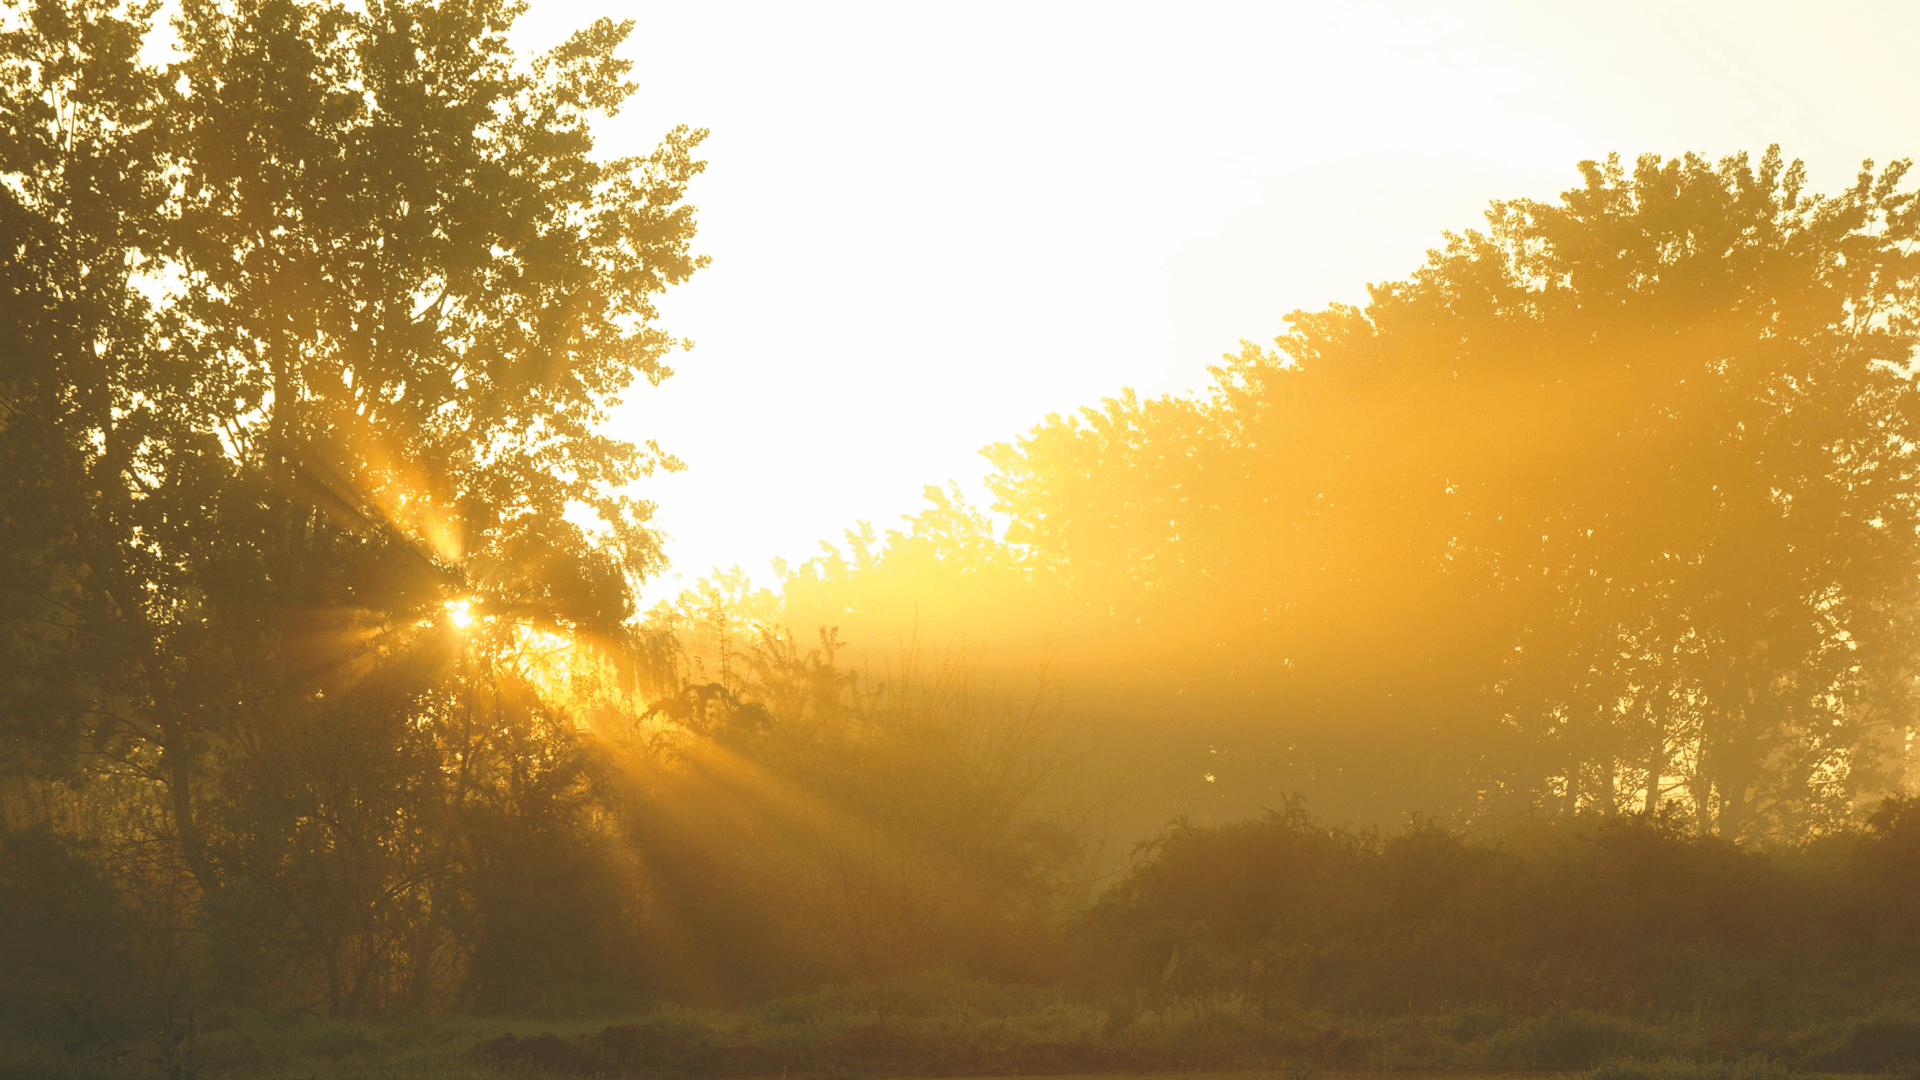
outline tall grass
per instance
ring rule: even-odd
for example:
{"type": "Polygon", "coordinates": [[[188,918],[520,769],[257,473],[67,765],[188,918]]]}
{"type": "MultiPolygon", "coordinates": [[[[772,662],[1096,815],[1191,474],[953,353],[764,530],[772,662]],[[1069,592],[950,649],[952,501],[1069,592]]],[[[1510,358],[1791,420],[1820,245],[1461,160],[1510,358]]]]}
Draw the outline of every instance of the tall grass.
{"type": "Polygon", "coordinates": [[[1902,1071],[1920,1060],[1920,1017],[1898,1012],[1755,1031],[1707,1009],[1661,1017],[1628,1018],[1575,1009],[1518,1014],[1487,1006],[1371,1017],[1310,1009],[1280,1010],[1245,994],[1205,994],[1140,1001],[1130,1013],[1052,989],[928,975],[881,985],[845,985],[725,1010],[665,1004],[626,1014],[591,1016],[445,1016],[398,1020],[337,1020],[290,1012],[214,1011],[198,1018],[186,1068],[164,1069],[152,1030],[105,1041],[70,1056],[54,1042],[0,1048],[0,1080],[350,1080],[443,1080],[546,1075],[525,1062],[494,1069],[476,1051],[501,1036],[549,1033],[568,1043],[612,1025],[644,1024],[708,1047],[760,1047],[800,1063],[815,1048],[883,1025],[893,1045],[989,1051],[1058,1043],[1120,1053],[1148,1072],[1251,1070],[1278,1077],[1320,1070],[1580,1073],[1585,1080],[1785,1080],[1790,1075],[1902,1071]]]}

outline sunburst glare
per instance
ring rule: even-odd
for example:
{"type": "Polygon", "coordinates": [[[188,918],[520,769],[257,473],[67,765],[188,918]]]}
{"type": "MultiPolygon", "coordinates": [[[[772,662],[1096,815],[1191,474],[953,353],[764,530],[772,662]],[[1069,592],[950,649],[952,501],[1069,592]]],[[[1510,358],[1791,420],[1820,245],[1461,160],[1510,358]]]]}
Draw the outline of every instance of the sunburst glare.
{"type": "Polygon", "coordinates": [[[445,606],[448,618],[457,628],[464,629],[471,625],[476,616],[473,611],[471,598],[460,598],[446,602],[445,606]]]}

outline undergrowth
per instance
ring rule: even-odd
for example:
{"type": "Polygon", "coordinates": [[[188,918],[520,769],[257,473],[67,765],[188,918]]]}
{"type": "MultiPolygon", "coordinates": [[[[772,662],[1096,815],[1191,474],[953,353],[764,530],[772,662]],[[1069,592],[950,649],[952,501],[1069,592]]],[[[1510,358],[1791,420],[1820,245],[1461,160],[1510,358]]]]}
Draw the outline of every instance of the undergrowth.
{"type": "Polygon", "coordinates": [[[994,1050],[1042,1043],[1133,1054],[1143,1069],[1156,1072],[1234,1070],[1281,1078],[1323,1070],[1501,1072],[1553,1072],[1600,1080],[1773,1080],[1836,1073],[1910,1074],[1920,1058],[1920,1013],[1885,1007],[1866,1016],[1755,1027],[1705,1009],[1684,1016],[1630,1017],[1573,1009],[1519,1013],[1487,1006],[1369,1018],[1299,1009],[1238,994],[1182,998],[1124,994],[1124,1000],[1079,1000],[1054,989],[958,979],[922,978],[879,986],[839,986],[731,1009],[659,1004],[630,1013],[567,1018],[452,1015],[380,1020],[327,1019],[294,1012],[209,1011],[181,1039],[182,1026],[119,1033],[84,1043],[69,1037],[16,1040],[0,1047],[0,1080],[351,1080],[454,1080],[458,1078],[548,1075],[532,1064],[490,1069],[476,1049],[508,1035],[550,1034],[569,1043],[617,1024],[658,1028],[691,1045],[762,1048],[801,1062],[811,1049],[876,1028],[888,1031],[892,1046],[994,1050]]]}

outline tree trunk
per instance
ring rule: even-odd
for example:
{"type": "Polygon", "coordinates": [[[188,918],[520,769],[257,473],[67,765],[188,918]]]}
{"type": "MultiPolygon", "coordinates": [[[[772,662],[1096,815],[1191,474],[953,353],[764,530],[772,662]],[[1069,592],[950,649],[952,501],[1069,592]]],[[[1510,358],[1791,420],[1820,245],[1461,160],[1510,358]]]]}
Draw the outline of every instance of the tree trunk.
{"type": "Polygon", "coordinates": [[[1713,818],[1710,806],[1713,785],[1709,777],[1707,755],[1703,746],[1693,775],[1688,778],[1688,786],[1695,803],[1696,827],[1698,834],[1704,837],[1713,833],[1713,818]]]}
{"type": "Polygon", "coordinates": [[[1746,808],[1746,800],[1749,784],[1737,777],[1723,786],[1723,804],[1718,831],[1723,838],[1737,841],[1743,831],[1746,808]]]}
{"type": "Polygon", "coordinates": [[[212,864],[202,834],[193,813],[190,756],[184,745],[188,739],[177,722],[168,722],[164,729],[161,750],[172,814],[181,855],[204,896],[210,894],[216,886],[212,864]]]}
{"type": "Polygon", "coordinates": [[[1646,767],[1647,778],[1643,807],[1643,813],[1650,818],[1658,813],[1661,794],[1661,783],[1668,759],[1664,739],[1656,737],[1654,744],[1650,747],[1646,767]]]}

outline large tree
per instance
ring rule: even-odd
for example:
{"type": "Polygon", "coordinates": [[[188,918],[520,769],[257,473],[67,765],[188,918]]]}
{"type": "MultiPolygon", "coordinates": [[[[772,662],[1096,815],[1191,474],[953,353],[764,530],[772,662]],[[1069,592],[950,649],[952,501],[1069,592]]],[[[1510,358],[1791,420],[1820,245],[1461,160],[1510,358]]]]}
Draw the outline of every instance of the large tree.
{"type": "MultiPolygon", "coordinates": [[[[480,966],[512,907],[457,883],[502,879],[500,839],[519,829],[563,833],[584,779],[565,724],[517,662],[532,633],[565,634],[631,657],[631,586],[660,560],[647,505],[624,492],[670,456],[603,433],[608,411],[636,382],[664,379],[674,340],[657,326],[653,298],[700,267],[686,195],[703,131],[674,129],[650,156],[596,155],[590,126],[635,91],[616,50],[633,26],[600,20],[529,63],[515,59],[504,37],[519,5],[499,0],[354,5],[286,0],[182,4],[174,20],[182,59],[162,70],[139,55],[156,8],[77,0],[8,3],[0,56],[4,351],[0,356],[0,548],[6,561],[1,714],[8,765],[42,776],[82,773],[139,777],[165,809],[164,834],[210,912],[225,911],[256,952],[263,926],[279,936],[281,973],[347,1012],[421,1003],[439,947],[422,926],[456,933],[480,966]]],[[[552,843],[520,849],[565,861],[552,843]]]]}

